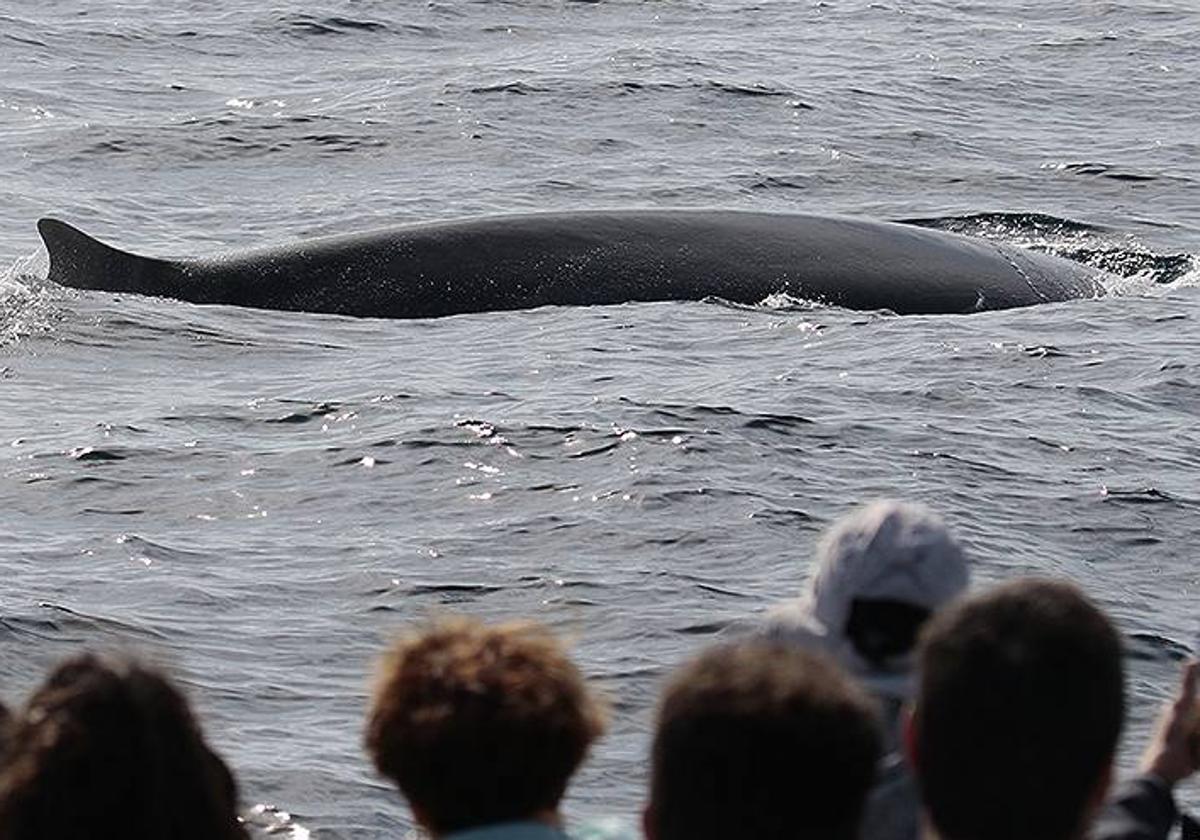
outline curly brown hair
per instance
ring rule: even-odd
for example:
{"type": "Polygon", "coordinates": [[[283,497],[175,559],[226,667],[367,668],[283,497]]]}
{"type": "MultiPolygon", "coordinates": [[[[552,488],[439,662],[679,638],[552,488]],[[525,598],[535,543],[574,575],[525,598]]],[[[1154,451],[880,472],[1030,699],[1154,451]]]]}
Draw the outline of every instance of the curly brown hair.
{"type": "Polygon", "coordinates": [[[555,637],[546,628],[530,622],[489,626],[469,618],[444,618],[399,639],[383,658],[365,731],[365,747],[380,772],[394,781],[431,831],[438,834],[494,823],[525,818],[557,807],[570,778],[605,727],[605,709],[555,637]]]}
{"type": "Polygon", "coordinates": [[[168,837],[190,840],[244,840],[246,835],[236,816],[236,784],[227,766],[207,746],[185,698],[164,675],[130,658],[85,653],[60,663],[10,723],[3,765],[0,769],[0,840],[135,840],[168,837]]]}

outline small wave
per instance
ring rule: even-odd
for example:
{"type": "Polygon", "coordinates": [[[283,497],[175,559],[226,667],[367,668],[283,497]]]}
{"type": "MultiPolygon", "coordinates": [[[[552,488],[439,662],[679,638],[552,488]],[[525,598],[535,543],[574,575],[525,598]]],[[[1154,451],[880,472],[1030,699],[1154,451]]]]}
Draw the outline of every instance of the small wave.
{"type": "Polygon", "coordinates": [[[84,462],[120,461],[126,459],[129,455],[113,449],[100,449],[90,446],[80,446],[67,451],[67,456],[73,460],[84,462]]]}
{"type": "MultiPolygon", "coordinates": [[[[58,623],[50,619],[39,617],[13,616],[2,616],[0,620],[0,637],[11,637],[17,641],[32,639],[44,642],[53,642],[59,640],[60,630],[58,623]]],[[[74,641],[82,641],[81,638],[74,641]]]]}
{"type": "Polygon", "coordinates": [[[1101,177],[1114,180],[1137,183],[1144,182],[1151,182],[1159,180],[1159,176],[1131,172],[1103,163],[1085,161],[1053,164],[1044,165],[1044,168],[1067,172],[1075,175],[1101,177]]]}
{"type": "Polygon", "coordinates": [[[511,81],[473,87],[469,88],[468,92],[474,94],[488,94],[497,93],[517,95],[528,95],[536,93],[548,92],[549,88],[534,85],[520,81],[511,81]]]}
{"type": "Polygon", "coordinates": [[[1195,655],[1198,651],[1184,644],[1157,633],[1133,632],[1128,635],[1125,653],[1130,659],[1145,661],[1182,661],[1188,658],[1189,654],[1195,655]]]}
{"type": "Polygon", "coordinates": [[[965,457],[939,450],[930,450],[914,449],[908,453],[911,457],[934,460],[945,461],[964,467],[971,472],[981,472],[999,476],[1017,477],[1019,473],[985,461],[965,457]]]}
{"type": "Polygon", "coordinates": [[[1016,350],[1032,358],[1062,358],[1069,357],[1073,354],[1054,345],[1048,344],[1027,345],[1018,343],[1014,346],[1016,350]]]}
{"type": "Polygon", "coordinates": [[[805,175],[779,176],[756,173],[752,176],[742,177],[747,188],[754,191],[806,190],[812,188],[813,177],[805,175]]]}
{"type": "Polygon", "coordinates": [[[682,635],[689,636],[707,636],[718,635],[727,629],[731,622],[727,620],[723,621],[703,622],[672,628],[672,632],[682,635]]]}
{"type": "Polygon", "coordinates": [[[630,80],[609,83],[608,88],[619,95],[626,95],[660,91],[681,89],[683,85],[673,82],[642,82],[630,80]]]}
{"type": "Polygon", "coordinates": [[[749,429],[760,429],[789,435],[799,427],[811,425],[815,422],[808,418],[797,415],[775,414],[764,413],[755,416],[743,423],[743,427],[749,429]]]}
{"type": "Polygon", "coordinates": [[[389,145],[389,141],[378,138],[368,138],[345,134],[312,134],[301,136],[300,141],[320,148],[325,151],[351,151],[367,148],[381,148],[389,145]]]}
{"type": "Polygon", "coordinates": [[[790,529],[819,522],[818,518],[805,510],[793,508],[769,507],[751,513],[748,518],[755,522],[782,526],[790,529]]]}
{"type": "Polygon", "coordinates": [[[716,416],[722,416],[741,415],[738,411],[730,406],[682,403],[661,403],[636,401],[626,397],[619,397],[618,402],[625,404],[648,409],[658,415],[675,420],[691,420],[693,414],[716,416]]]}
{"type": "Polygon", "coordinates": [[[1119,37],[1117,33],[1110,31],[1094,35],[1057,39],[1049,39],[1038,42],[1037,47],[1056,49],[1061,48],[1085,48],[1105,43],[1118,41],[1119,37]]]}
{"type": "Polygon", "coordinates": [[[344,35],[356,32],[377,32],[386,31],[390,28],[385,24],[377,21],[359,20],[336,16],[320,18],[305,14],[292,14],[279,17],[278,22],[289,30],[303,36],[313,35],[317,36],[344,35]]]}
{"type": "Polygon", "coordinates": [[[585,449],[573,451],[566,456],[571,459],[577,459],[584,458],[606,453],[615,449],[620,446],[621,440],[611,441],[585,449]]]}
{"type": "Polygon", "coordinates": [[[151,562],[172,562],[182,560],[205,562],[211,561],[212,555],[199,550],[172,545],[162,542],[158,542],[130,533],[124,533],[117,537],[117,543],[122,545],[131,558],[147,564],[151,562]]]}
{"type": "Polygon", "coordinates": [[[117,136],[107,135],[88,138],[67,159],[73,162],[85,162],[92,166],[98,157],[106,160],[125,159],[123,165],[155,164],[194,164],[286,154],[302,157],[315,153],[319,155],[359,152],[373,154],[391,145],[391,139],[373,124],[305,113],[289,115],[277,113],[258,115],[249,111],[259,103],[250,102],[245,106],[235,106],[239,111],[193,118],[160,129],[117,136]],[[322,122],[323,131],[311,131],[315,122],[322,122]]]}
{"type": "Polygon", "coordinates": [[[753,98],[787,98],[786,105],[795,110],[816,110],[815,106],[799,97],[794,91],[759,83],[742,84],[711,79],[690,77],[681,81],[651,81],[631,79],[607,82],[604,87],[619,96],[686,90],[703,91],[713,91],[734,96],[753,98]]]}
{"type": "Polygon", "coordinates": [[[1101,496],[1106,500],[1114,502],[1139,505],[1154,504],[1174,504],[1179,501],[1169,494],[1154,487],[1141,487],[1124,489],[1105,486],[1101,488],[1101,496]]]}
{"type": "Polygon", "coordinates": [[[323,418],[339,411],[338,403],[322,402],[304,410],[291,412],[287,414],[267,419],[263,422],[273,424],[300,424],[323,418]]]}
{"type": "Polygon", "coordinates": [[[184,119],[179,122],[180,126],[190,130],[196,128],[214,128],[231,126],[238,122],[238,118],[229,113],[217,115],[196,117],[184,119]]]}
{"type": "Polygon", "coordinates": [[[444,583],[416,583],[406,587],[406,594],[413,595],[433,594],[442,595],[474,595],[479,596],[497,593],[504,591],[504,587],[492,584],[451,582],[444,583]]]}
{"type": "Polygon", "coordinates": [[[83,632],[88,637],[92,637],[98,632],[123,640],[134,638],[161,640],[167,638],[163,632],[147,624],[120,620],[107,616],[91,614],[49,601],[42,601],[37,604],[53,628],[60,633],[75,632],[83,632]]]}
{"type": "Polygon", "coordinates": [[[348,152],[364,149],[377,149],[389,145],[387,140],[343,134],[311,134],[291,139],[266,140],[231,134],[226,134],[211,141],[190,141],[188,145],[195,147],[194,151],[185,152],[183,156],[197,161],[255,157],[275,154],[306,146],[315,148],[318,154],[348,152]]]}
{"type": "Polygon", "coordinates": [[[707,80],[706,87],[720,92],[738,96],[755,97],[787,97],[794,98],[795,94],[791,91],[766,85],[759,83],[743,84],[713,80],[707,80]]]}
{"type": "Polygon", "coordinates": [[[48,48],[48,44],[42,41],[31,38],[22,37],[9,33],[5,33],[0,37],[27,46],[31,46],[39,48],[48,48]]]}

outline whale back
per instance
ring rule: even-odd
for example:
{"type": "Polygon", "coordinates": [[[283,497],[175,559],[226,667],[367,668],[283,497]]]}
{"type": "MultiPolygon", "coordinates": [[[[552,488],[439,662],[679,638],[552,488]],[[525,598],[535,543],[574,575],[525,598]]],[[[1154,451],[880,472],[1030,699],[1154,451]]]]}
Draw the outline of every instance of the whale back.
{"type": "Polygon", "coordinates": [[[305,240],[192,260],[165,260],[139,256],[105,245],[59,220],[43,219],[38,227],[51,255],[50,280],[72,287],[171,297],[193,302],[371,317],[414,318],[559,305],[594,305],[713,298],[754,305],[777,293],[853,309],[887,309],[899,313],[970,313],[1102,294],[1096,271],[1078,263],[993,242],[899,224],[843,217],[714,210],[644,210],[547,213],[436,222],[370,232],[305,240]]]}

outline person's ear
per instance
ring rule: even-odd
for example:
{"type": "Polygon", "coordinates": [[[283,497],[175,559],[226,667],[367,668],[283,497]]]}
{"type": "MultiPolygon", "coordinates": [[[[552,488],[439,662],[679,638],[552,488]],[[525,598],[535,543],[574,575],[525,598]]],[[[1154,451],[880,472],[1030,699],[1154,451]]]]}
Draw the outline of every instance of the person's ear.
{"type": "Polygon", "coordinates": [[[917,726],[915,718],[915,708],[910,704],[905,704],[901,712],[901,736],[904,755],[909,766],[915,770],[919,764],[918,739],[917,726]]]}
{"type": "Polygon", "coordinates": [[[642,814],[642,829],[644,837],[648,840],[655,840],[657,833],[655,826],[656,821],[653,803],[647,803],[643,809],[642,814]]]}

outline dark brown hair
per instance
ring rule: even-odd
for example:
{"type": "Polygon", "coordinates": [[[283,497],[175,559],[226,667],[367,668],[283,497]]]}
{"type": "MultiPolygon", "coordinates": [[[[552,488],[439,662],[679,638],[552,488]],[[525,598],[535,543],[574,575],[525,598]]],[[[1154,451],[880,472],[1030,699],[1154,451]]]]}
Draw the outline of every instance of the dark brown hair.
{"type": "Polygon", "coordinates": [[[184,697],[162,674],[133,660],[87,653],[69,659],[54,668],[11,724],[0,780],[0,837],[4,840],[117,840],[136,840],[166,837],[200,840],[246,838],[236,815],[236,786],[225,764],[208,748],[184,697]]]}
{"type": "Polygon", "coordinates": [[[743,642],[709,649],[678,671],[668,683],[661,703],[652,751],[652,771],[648,828],[656,840],[723,840],[732,836],[766,839],[856,840],[866,796],[874,777],[881,744],[875,707],[870,698],[831,661],[798,648],[762,642],[743,642]]]}
{"type": "Polygon", "coordinates": [[[406,798],[420,811],[431,831],[439,834],[498,822],[527,818],[540,811],[556,809],[570,778],[604,728],[605,711],[557,640],[544,628],[529,622],[488,626],[467,618],[447,618],[400,638],[383,658],[365,732],[366,749],[380,772],[394,781],[406,798]]]}
{"type": "Polygon", "coordinates": [[[1120,639],[1110,622],[1074,585],[1043,579],[1024,579],[1001,585],[938,613],[926,628],[920,650],[920,682],[914,718],[917,773],[925,805],[940,836],[946,840],[1067,840],[1083,833],[1087,805],[1111,766],[1125,711],[1120,639]]]}

